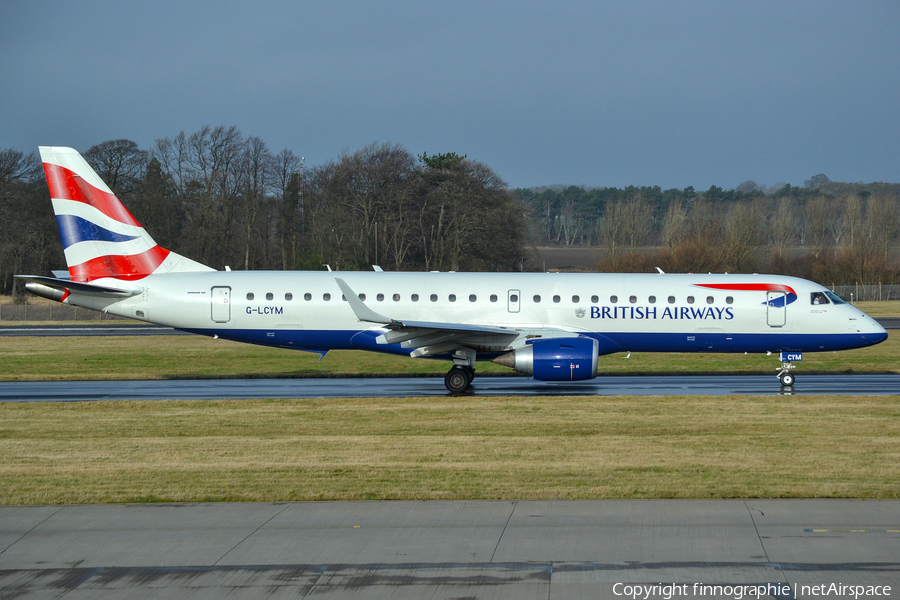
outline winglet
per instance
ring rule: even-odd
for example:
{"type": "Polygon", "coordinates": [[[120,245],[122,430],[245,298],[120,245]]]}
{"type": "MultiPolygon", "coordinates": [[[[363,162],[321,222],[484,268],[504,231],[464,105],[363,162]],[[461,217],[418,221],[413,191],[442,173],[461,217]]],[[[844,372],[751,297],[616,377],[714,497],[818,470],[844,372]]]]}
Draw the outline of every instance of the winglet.
{"type": "Polygon", "coordinates": [[[359,321],[363,321],[383,324],[398,323],[392,319],[379,314],[372,310],[362,302],[357,294],[340,278],[335,278],[336,282],[342,291],[345,297],[359,321]]]}

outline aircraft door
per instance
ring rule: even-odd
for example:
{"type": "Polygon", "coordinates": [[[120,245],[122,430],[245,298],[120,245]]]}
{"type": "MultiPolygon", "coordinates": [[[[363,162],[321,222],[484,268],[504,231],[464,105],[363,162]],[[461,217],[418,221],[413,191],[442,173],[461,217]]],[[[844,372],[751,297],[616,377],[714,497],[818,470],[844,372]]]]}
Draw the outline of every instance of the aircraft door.
{"type": "Polygon", "coordinates": [[[231,288],[226,286],[218,286],[211,289],[211,317],[213,322],[220,323],[227,323],[230,319],[230,296],[231,288]]]}
{"type": "Polygon", "coordinates": [[[786,322],[786,292],[770,291],[767,294],[767,322],[770,327],[783,327],[786,322]]]}
{"type": "Polygon", "coordinates": [[[517,313],[520,311],[521,295],[519,290],[508,290],[508,311],[511,313],[517,313]]]}

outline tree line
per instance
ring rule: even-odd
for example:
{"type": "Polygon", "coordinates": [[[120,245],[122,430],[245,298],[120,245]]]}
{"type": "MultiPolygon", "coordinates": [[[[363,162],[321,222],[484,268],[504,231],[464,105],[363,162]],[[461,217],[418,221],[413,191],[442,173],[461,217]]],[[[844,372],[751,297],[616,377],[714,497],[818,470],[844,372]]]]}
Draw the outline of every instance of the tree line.
{"type": "Polygon", "coordinates": [[[900,260],[895,249],[900,235],[900,184],[852,184],[832,182],[822,173],[808,180],[803,188],[785,185],[766,190],[749,181],[732,191],[713,186],[707,192],[697,192],[692,188],[663,190],[657,187],[597,188],[592,190],[577,186],[513,190],[530,210],[532,235],[543,245],[596,247],[603,249],[603,258],[596,266],[599,271],[647,272],[659,267],[669,272],[767,272],[799,276],[826,284],[883,283],[900,282],[900,260]]]}
{"type": "MultiPolygon", "coordinates": [[[[336,270],[371,269],[374,263],[390,270],[426,270],[505,271],[522,269],[527,255],[526,212],[503,180],[486,165],[454,153],[415,156],[399,144],[375,143],[321,165],[306,168],[301,157],[288,149],[273,153],[261,138],[243,135],[236,127],[219,126],[157,139],[148,150],[127,139],[103,142],[83,152],[83,156],[160,245],[218,269],[324,269],[326,264],[336,270]]],[[[0,294],[21,291],[12,274],[44,274],[65,264],[39,156],[10,149],[0,152],[0,294]]]]}
{"type": "MultiPolygon", "coordinates": [[[[651,271],[658,266],[669,272],[712,271],[789,273],[829,284],[898,282],[900,267],[894,248],[900,234],[900,185],[831,183],[825,175],[816,175],[802,187],[786,185],[765,189],[749,181],[730,191],[714,186],[702,193],[691,188],[663,190],[657,186],[614,188],[556,187],[513,190],[486,165],[455,153],[413,155],[400,144],[375,143],[312,168],[290,149],[273,152],[261,138],[243,135],[236,127],[219,126],[157,139],[147,150],[128,140],[109,140],[87,149],[84,157],[160,245],[221,270],[226,266],[236,269],[370,269],[376,263],[388,270],[431,271],[512,271],[537,269],[536,246],[583,246],[603,249],[598,271],[651,271]]],[[[0,151],[0,294],[22,291],[12,274],[46,274],[65,265],[39,156],[9,149],[0,151]]]]}

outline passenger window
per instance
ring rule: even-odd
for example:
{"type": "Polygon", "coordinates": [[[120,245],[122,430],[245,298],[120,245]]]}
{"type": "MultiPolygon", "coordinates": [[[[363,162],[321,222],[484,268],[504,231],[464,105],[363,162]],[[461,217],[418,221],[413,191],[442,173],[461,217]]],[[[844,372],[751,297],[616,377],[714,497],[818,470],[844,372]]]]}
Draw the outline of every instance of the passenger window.
{"type": "Polygon", "coordinates": [[[329,301],[331,300],[331,296],[329,293],[325,293],[323,296],[323,300],[325,301],[329,301]]]}
{"type": "Polygon", "coordinates": [[[830,303],[828,299],[823,292],[813,292],[811,295],[811,304],[816,305],[821,305],[830,303]]]}
{"type": "Polygon", "coordinates": [[[553,298],[553,302],[555,303],[559,303],[561,299],[559,295],[554,295],[553,298]]]}
{"type": "Polygon", "coordinates": [[[673,304],[676,302],[676,298],[673,296],[669,296],[667,300],[669,304],[673,304]]]}
{"type": "Polygon", "coordinates": [[[712,296],[708,296],[706,299],[707,304],[712,304],[714,303],[714,299],[712,296]]]}
{"type": "Polygon", "coordinates": [[[593,295],[591,298],[591,302],[595,304],[596,304],[599,302],[599,298],[597,295],[593,295]]]}
{"type": "Polygon", "coordinates": [[[431,294],[430,296],[430,300],[433,302],[437,302],[438,298],[439,297],[435,294],[431,294]]]}
{"type": "Polygon", "coordinates": [[[490,301],[493,302],[497,302],[498,300],[498,299],[497,295],[493,294],[490,297],[490,301]]]}
{"type": "Polygon", "coordinates": [[[293,297],[292,294],[293,293],[286,293],[285,296],[285,300],[287,301],[291,301],[293,297]]]}
{"type": "Polygon", "coordinates": [[[509,300],[510,302],[514,303],[519,301],[518,295],[512,294],[514,295],[510,295],[509,300]]]}
{"type": "Polygon", "coordinates": [[[254,298],[254,293],[250,292],[251,293],[247,293],[246,298],[248,300],[253,300],[254,298]]]}
{"type": "Polygon", "coordinates": [[[395,302],[400,301],[400,295],[396,293],[392,295],[392,297],[395,302]]]}
{"type": "Polygon", "coordinates": [[[414,302],[418,302],[419,298],[418,294],[412,294],[411,296],[411,300],[414,302]]]}
{"type": "Polygon", "coordinates": [[[612,295],[610,298],[610,303],[614,304],[617,303],[618,299],[616,295],[612,295]]]}
{"type": "Polygon", "coordinates": [[[309,301],[312,299],[312,295],[309,293],[305,293],[304,295],[304,299],[305,301],[309,301]]]}
{"type": "Polygon", "coordinates": [[[469,296],[469,301],[472,302],[476,302],[477,298],[476,295],[472,294],[470,295],[469,296]]]}
{"type": "Polygon", "coordinates": [[[364,293],[360,293],[359,296],[360,300],[365,301],[366,299],[366,294],[364,293]]]}
{"type": "Polygon", "coordinates": [[[377,301],[381,302],[382,301],[384,300],[384,294],[380,293],[376,296],[377,301]]]}
{"type": "Polygon", "coordinates": [[[454,294],[450,294],[448,299],[449,299],[450,302],[455,302],[456,300],[456,295],[454,294]]]}
{"type": "Polygon", "coordinates": [[[652,295],[648,297],[648,302],[651,304],[655,304],[656,302],[656,297],[652,295]]]}
{"type": "Polygon", "coordinates": [[[687,299],[687,303],[689,304],[693,304],[695,299],[694,298],[693,296],[688,296],[687,299]]]}
{"type": "Polygon", "coordinates": [[[540,303],[541,301],[541,296],[539,295],[534,295],[533,297],[533,301],[536,303],[540,303]]]}
{"type": "Polygon", "coordinates": [[[274,296],[272,292],[266,294],[266,299],[269,301],[273,300],[274,296]]]}
{"type": "Polygon", "coordinates": [[[573,295],[572,297],[572,301],[573,303],[577,303],[580,301],[580,297],[577,295],[573,295]]]}
{"type": "Polygon", "coordinates": [[[727,302],[725,303],[730,305],[733,304],[733,297],[729,296],[727,296],[725,301],[727,302]]]}
{"type": "Polygon", "coordinates": [[[636,303],[637,299],[636,296],[633,295],[629,297],[629,302],[633,304],[636,303]]]}

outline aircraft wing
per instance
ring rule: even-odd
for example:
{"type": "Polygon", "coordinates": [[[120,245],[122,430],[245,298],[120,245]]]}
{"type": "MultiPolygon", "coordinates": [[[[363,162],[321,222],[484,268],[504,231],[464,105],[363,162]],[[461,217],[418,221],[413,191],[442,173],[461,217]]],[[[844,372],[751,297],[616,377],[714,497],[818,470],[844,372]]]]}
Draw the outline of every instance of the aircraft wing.
{"type": "Polygon", "coordinates": [[[417,321],[394,318],[379,314],[368,307],[350,287],[341,278],[334,278],[355,314],[360,321],[384,325],[389,330],[376,338],[377,344],[390,344],[399,343],[404,348],[413,348],[412,357],[423,357],[448,353],[463,348],[474,348],[483,351],[501,352],[507,350],[517,339],[533,335],[537,337],[577,337],[578,334],[556,329],[541,328],[537,336],[535,330],[529,330],[473,324],[417,321]]]}

